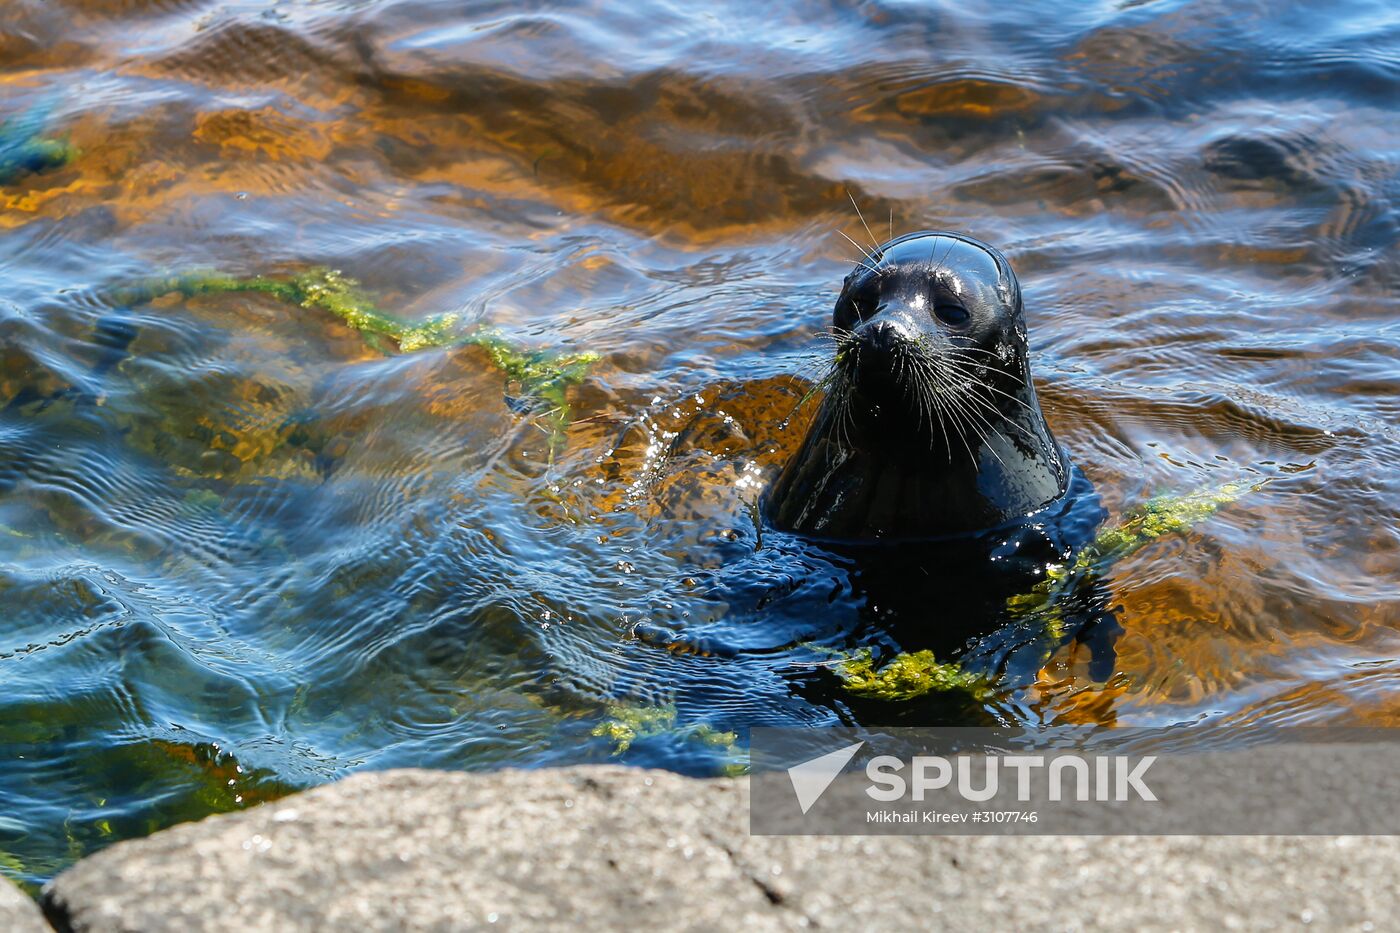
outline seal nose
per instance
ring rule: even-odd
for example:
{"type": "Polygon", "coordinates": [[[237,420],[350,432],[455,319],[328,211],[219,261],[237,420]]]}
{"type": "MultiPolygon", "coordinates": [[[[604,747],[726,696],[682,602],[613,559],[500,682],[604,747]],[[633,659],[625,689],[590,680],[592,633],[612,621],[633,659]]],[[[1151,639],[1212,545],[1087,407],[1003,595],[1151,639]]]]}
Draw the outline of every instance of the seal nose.
{"type": "Polygon", "coordinates": [[[896,361],[899,349],[911,345],[915,339],[913,331],[909,324],[892,315],[882,315],[866,322],[856,329],[857,350],[853,358],[854,366],[849,370],[857,386],[881,396],[899,393],[900,374],[905,370],[896,361]]]}
{"type": "Polygon", "coordinates": [[[880,355],[889,354],[897,346],[912,339],[909,329],[895,318],[881,318],[869,322],[858,329],[857,334],[863,348],[880,355]]]}

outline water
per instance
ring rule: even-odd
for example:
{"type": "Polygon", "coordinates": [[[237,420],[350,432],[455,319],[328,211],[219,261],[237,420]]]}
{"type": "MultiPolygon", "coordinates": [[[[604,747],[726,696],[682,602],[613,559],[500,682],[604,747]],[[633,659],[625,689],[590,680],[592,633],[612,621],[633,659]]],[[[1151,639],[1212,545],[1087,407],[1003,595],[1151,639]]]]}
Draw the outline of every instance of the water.
{"type": "Polygon", "coordinates": [[[473,4],[416,0],[216,3],[197,0],[14,0],[0,14],[1,106],[12,138],[28,119],[78,150],[71,162],[26,150],[7,162],[0,213],[0,872],[32,885],[101,845],[372,767],[490,768],[614,760],[710,775],[733,763],[727,732],[753,724],[916,722],[1133,725],[1393,724],[1400,716],[1400,434],[1400,15],[1387,3],[953,3],[473,4]],[[840,558],[755,528],[750,502],[797,440],[783,425],[853,252],[837,230],[864,239],[848,190],[879,235],[928,227],[959,229],[1004,248],[1023,279],[1039,394],[1051,425],[1112,515],[1151,495],[1239,479],[1273,481],[1191,531],[1145,548],[1114,568],[1101,598],[1121,629],[1107,675],[1072,644],[982,701],[854,703],[800,641],[841,649],[883,645],[840,558]],[[573,420],[561,443],[477,346],[387,354],[329,315],[250,294],[115,304],[112,290],[150,276],[198,269],[292,275],[318,266],[345,270],[383,307],[414,321],[454,310],[528,348],[596,351],[602,359],[568,395],[573,420]]]}

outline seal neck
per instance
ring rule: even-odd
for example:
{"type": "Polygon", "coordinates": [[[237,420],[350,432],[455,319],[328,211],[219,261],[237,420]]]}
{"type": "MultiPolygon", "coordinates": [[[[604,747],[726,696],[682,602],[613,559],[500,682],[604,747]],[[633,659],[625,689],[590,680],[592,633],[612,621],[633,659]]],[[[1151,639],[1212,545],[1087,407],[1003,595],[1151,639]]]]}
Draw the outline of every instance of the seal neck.
{"type": "Polygon", "coordinates": [[[1069,481],[1068,467],[1040,411],[1033,387],[1028,382],[990,406],[975,407],[978,417],[919,419],[905,411],[862,407],[860,400],[825,398],[801,446],[765,496],[764,511],[770,523],[780,529],[826,539],[926,539],[978,532],[1033,513],[1064,495],[1069,481]]]}

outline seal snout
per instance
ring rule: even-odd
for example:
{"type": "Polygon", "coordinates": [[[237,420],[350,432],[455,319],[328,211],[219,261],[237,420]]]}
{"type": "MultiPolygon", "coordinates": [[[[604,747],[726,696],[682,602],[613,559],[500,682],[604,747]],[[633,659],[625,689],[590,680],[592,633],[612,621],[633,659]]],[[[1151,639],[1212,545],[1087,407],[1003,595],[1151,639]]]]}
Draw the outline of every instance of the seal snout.
{"type": "Polygon", "coordinates": [[[863,350],[873,354],[881,355],[893,353],[899,345],[911,342],[915,339],[912,327],[895,317],[889,316],[876,319],[862,324],[856,331],[856,337],[863,350]]]}
{"type": "Polygon", "coordinates": [[[848,371],[857,385],[867,389],[895,389],[895,376],[904,370],[897,359],[900,355],[911,351],[917,346],[918,338],[916,329],[911,322],[902,319],[896,315],[882,315],[859,325],[853,333],[852,346],[855,352],[850,355],[851,365],[848,371]]]}

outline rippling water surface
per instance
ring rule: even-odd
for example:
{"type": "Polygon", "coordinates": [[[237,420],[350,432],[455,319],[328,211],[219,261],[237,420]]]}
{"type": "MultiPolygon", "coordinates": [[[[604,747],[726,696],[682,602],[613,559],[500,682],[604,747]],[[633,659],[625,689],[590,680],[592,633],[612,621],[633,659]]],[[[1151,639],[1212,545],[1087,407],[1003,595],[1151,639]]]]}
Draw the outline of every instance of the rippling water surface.
{"type": "Polygon", "coordinates": [[[422,0],[8,0],[0,16],[0,501],[0,873],[35,884],[100,845],[368,768],[529,766],[611,758],[708,775],[732,762],[729,732],[751,725],[910,722],[1139,725],[1395,724],[1400,717],[1400,14],[1389,2],[858,3],[469,3],[422,0]],[[1022,275],[1040,399],[1055,431],[1113,515],[1151,495],[1244,478],[1273,480],[1183,536],[1158,542],[1114,567],[1106,592],[1121,632],[1107,673],[1070,645],[986,700],[854,705],[801,642],[845,650],[878,643],[840,561],[756,529],[749,503],[797,440],[783,427],[853,251],[838,231],[864,240],[848,191],[880,234],[943,226],[1001,245],[1022,275]],[[477,345],[397,352],[322,312],[247,293],[116,301],[124,284],[193,269],[289,275],[340,268],[386,309],[412,321],[454,311],[523,347],[601,355],[570,393],[564,437],[477,345]],[[36,134],[72,146],[68,159],[24,149],[36,134]]]}

